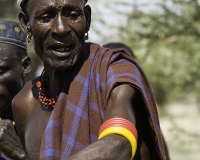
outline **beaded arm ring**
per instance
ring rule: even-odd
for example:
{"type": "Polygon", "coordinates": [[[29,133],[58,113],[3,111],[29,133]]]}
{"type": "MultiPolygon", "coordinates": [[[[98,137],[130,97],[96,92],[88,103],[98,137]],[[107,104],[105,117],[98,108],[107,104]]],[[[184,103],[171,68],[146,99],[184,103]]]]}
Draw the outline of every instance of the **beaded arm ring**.
{"type": "Polygon", "coordinates": [[[105,136],[112,134],[118,134],[123,136],[127,138],[129,141],[131,145],[132,149],[132,153],[131,160],[132,160],[135,154],[137,147],[137,131],[134,125],[129,121],[123,118],[112,118],[104,122],[100,128],[99,133],[99,139],[103,138],[105,136]]]}
{"type": "Polygon", "coordinates": [[[40,80],[36,83],[37,89],[38,87],[39,99],[40,101],[44,106],[45,107],[49,109],[54,109],[55,104],[57,100],[58,96],[57,96],[54,98],[48,98],[47,95],[48,92],[47,87],[47,76],[44,70],[43,69],[42,75],[41,73],[40,80]]]}

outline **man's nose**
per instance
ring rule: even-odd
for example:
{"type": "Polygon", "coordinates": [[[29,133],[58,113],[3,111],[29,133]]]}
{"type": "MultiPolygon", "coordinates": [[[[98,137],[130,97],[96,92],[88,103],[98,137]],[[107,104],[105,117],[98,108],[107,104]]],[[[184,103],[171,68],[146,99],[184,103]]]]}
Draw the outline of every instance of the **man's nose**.
{"type": "Polygon", "coordinates": [[[61,37],[65,37],[67,33],[68,34],[70,32],[70,28],[67,21],[65,17],[63,17],[60,15],[58,15],[58,17],[55,21],[53,26],[52,27],[52,32],[53,34],[58,36],[61,37]]]}

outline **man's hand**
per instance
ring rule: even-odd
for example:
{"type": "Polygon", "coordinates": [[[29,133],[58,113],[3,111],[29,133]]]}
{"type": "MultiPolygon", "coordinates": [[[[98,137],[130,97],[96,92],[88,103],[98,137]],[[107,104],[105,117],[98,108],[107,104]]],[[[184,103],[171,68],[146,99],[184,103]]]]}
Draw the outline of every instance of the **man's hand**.
{"type": "Polygon", "coordinates": [[[24,150],[17,135],[13,125],[12,121],[8,120],[2,120],[1,118],[0,123],[0,151],[9,158],[16,160],[26,160],[28,159],[24,150]]]}

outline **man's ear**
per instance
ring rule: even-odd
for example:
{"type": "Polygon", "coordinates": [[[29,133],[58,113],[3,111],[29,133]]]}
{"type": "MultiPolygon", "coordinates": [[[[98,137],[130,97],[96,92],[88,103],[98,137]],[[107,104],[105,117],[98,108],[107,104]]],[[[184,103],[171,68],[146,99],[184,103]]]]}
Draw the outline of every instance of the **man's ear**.
{"type": "Polygon", "coordinates": [[[30,25],[29,18],[25,13],[21,11],[18,16],[18,21],[19,19],[20,26],[25,35],[28,35],[28,33],[31,33],[31,29],[30,25]]]}
{"type": "Polygon", "coordinates": [[[88,5],[84,7],[84,11],[86,19],[86,29],[85,33],[87,33],[89,31],[91,23],[91,7],[88,5]]]}
{"type": "Polygon", "coordinates": [[[28,75],[31,70],[31,61],[30,57],[27,56],[23,58],[22,61],[22,66],[23,72],[22,75],[24,79],[27,75],[28,75]]]}

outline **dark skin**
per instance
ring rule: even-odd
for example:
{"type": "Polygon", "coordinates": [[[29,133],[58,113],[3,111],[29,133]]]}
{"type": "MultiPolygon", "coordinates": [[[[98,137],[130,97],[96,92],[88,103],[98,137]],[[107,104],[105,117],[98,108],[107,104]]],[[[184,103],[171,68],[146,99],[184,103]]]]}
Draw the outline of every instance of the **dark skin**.
{"type": "MultiPolygon", "coordinates": [[[[48,88],[48,97],[54,97],[60,93],[65,83],[66,74],[70,74],[71,68],[78,63],[79,58],[82,56],[84,50],[85,40],[85,33],[89,32],[91,16],[91,10],[89,6],[85,6],[85,0],[52,0],[48,1],[44,0],[30,0],[27,7],[28,11],[27,15],[21,11],[19,15],[19,20],[25,33],[33,35],[35,52],[43,62],[45,70],[49,80],[47,83],[50,84],[48,88]]],[[[28,158],[32,160],[39,159],[40,148],[42,137],[49,119],[51,112],[44,109],[38,98],[38,90],[35,85],[38,79],[28,82],[23,89],[13,100],[13,112],[17,130],[22,144],[26,151],[28,158]]],[[[125,137],[118,135],[109,135],[91,144],[82,150],[70,157],[69,160],[107,160],[116,159],[121,160],[130,159],[131,155],[131,146],[129,142],[125,137]]],[[[131,121],[135,126],[136,122],[133,107],[139,96],[139,94],[136,89],[126,84],[122,84],[113,89],[107,104],[107,109],[105,117],[105,120],[115,117],[121,117],[131,121]]]]}
{"type": "Polygon", "coordinates": [[[1,116],[0,125],[0,151],[4,153],[7,157],[14,159],[23,159],[27,156],[26,155],[20,142],[18,137],[17,136],[12,122],[13,120],[11,102],[14,96],[21,90],[24,85],[25,81],[25,78],[30,71],[30,58],[26,56],[23,57],[23,60],[19,55],[21,50],[16,46],[9,44],[4,43],[0,43],[0,112],[0,118],[1,116]]]}

